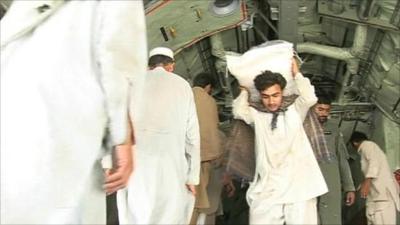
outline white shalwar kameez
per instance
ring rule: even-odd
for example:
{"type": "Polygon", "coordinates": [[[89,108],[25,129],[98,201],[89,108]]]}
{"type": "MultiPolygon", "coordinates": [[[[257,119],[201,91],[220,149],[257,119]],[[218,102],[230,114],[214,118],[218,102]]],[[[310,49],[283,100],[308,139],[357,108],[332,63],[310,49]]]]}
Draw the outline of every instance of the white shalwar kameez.
{"type": "Polygon", "coordinates": [[[188,190],[185,184],[198,184],[200,171],[200,146],[199,128],[193,94],[190,85],[182,78],[175,74],[166,71],[161,67],[156,67],[155,69],[148,71],[143,94],[143,103],[135,131],[136,143],[136,159],[135,170],[126,189],[118,192],[118,198],[119,220],[121,224],[188,224],[194,207],[194,197],[188,190]]]}
{"type": "Polygon", "coordinates": [[[400,210],[399,186],[398,185],[389,166],[386,155],[378,145],[372,141],[364,140],[357,150],[361,156],[361,170],[363,171],[364,177],[371,178],[371,184],[366,203],[366,216],[369,225],[388,224],[396,224],[396,212],[400,210]]]}
{"type": "Polygon", "coordinates": [[[247,124],[254,124],[256,136],[256,173],[247,193],[247,198],[250,208],[250,224],[303,224],[317,224],[316,197],[327,192],[327,187],[303,128],[303,122],[309,108],[316,103],[317,99],[314,93],[314,89],[309,80],[298,73],[294,79],[300,95],[293,104],[289,106],[285,112],[280,112],[277,119],[277,127],[271,131],[272,113],[261,112],[249,106],[247,92],[243,91],[233,104],[233,111],[235,118],[244,120],[247,124]]]}
{"type": "Polygon", "coordinates": [[[100,160],[106,152],[106,147],[122,144],[126,139],[128,123],[128,97],[136,94],[130,92],[129,84],[140,86],[138,82],[145,76],[147,55],[143,4],[139,1],[15,1],[1,22],[1,182],[1,224],[106,224],[104,181],[100,160]],[[49,11],[54,14],[46,15],[49,11]]]}

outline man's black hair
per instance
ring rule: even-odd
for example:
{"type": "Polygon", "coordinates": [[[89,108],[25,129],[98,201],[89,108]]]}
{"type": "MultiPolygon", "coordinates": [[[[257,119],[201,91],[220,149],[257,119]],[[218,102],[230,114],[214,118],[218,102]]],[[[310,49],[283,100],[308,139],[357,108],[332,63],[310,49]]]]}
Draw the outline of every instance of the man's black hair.
{"type": "Polygon", "coordinates": [[[204,88],[208,85],[210,84],[212,88],[216,87],[216,81],[212,75],[208,73],[198,73],[200,74],[196,75],[193,81],[193,86],[195,87],[199,87],[204,88]]]}
{"type": "Polygon", "coordinates": [[[286,86],[287,83],[284,77],[279,73],[274,73],[270,71],[264,71],[254,79],[254,83],[257,90],[261,92],[270,87],[276,84],[277,84],[281,87],[282,91],[286,86]]]}
{"type": "Polygon", "coordinates": [[[332,100],[328,95],[322,94],[318,94],[320,95],[317,95],[318,100],[317,103],[319,104],[323,104],[330,105],[332,104],[332,100]]]}
{"type": "Polygon", "coordinates": [[[163,55],[153,55],[155,56],[151,56],[148,61],[148,65],[149,67],[153,67],[157,66],[161,64],[166,65],[172,63],[174,63],[174,60],[171,58],[167,56],[163,55]]]}
{"type": "Polygon", "coordinates": [[[354,131],[351,136],[349,141],[351,142],[349,143],[357,142],[361,142],[365,140],[368,140],[368,138],[366,134],[362,132],[356,131],[354,131]]]}

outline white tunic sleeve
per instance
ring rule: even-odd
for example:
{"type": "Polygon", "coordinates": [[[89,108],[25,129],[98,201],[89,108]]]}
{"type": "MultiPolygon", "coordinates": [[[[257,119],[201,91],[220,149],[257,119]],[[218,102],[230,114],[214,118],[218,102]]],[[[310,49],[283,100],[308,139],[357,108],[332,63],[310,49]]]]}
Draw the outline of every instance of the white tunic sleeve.
{"type": "Polygon", "coordinates": [[[190,98],[189,103],[188,117],[186,131],[186,137],[185,148],[186,158],[188,161],[189,168],[187,178],[186,184],[190,184],[195,185],[199,184],[200,168],[200,137],[198,120],[192,91],[189,89],[190,98]]]}
{"type": "Polygon", "coordinates": [[[381,151],[379,150],[377,145],[371,142],[364,142],[360,147],[363,158],[366,160],[367,164],[366,170],[364,174],[365,178],[377,178],[379,174],[380,168],[380,164],[381,164],[380,159],[376,154],[376,152],[381,151]]]}
{"type": "Polygon", "coordinates": [[[300,114],[303,122],[305,118],[310,107],[314,105],[317,101],[317,97],[316,97],[314,88],[311,84],[309,79],[304,77],[301,73],[297,73],[294,80],[296,84],[297,88],[299,92],[299,96],[296,100],[295,102],[295,106],[297,110],[300,114]]]}
{"type": "Polygon", "coordinates": [[[144,13],[142,1],[122,1],[116,2],[112,1],[101,1],[98,10],[98,15],[94,39],[96,40],[94,49],[100,74],[100,82],[106,97],[106,104],[109,124],[108,128],[111,144],[114,146],[122,143],[126,140],[126,136],[128,121],[128,98],[132,98],[131,102],[140,97],[138,94],[142,86],[146,71],[147,59],[147,52],[146,31],[144,17],[144,13]]]}
{"type": "Polygon", "coordinates": [[[243,90],[242,90],[240,94],[233,102],[233,114],[235,119],[239,119],[244,121],[248,124],[252,124],[255,122],[251,113],[251,109],[248,102],[248,92],[243,90]]]}

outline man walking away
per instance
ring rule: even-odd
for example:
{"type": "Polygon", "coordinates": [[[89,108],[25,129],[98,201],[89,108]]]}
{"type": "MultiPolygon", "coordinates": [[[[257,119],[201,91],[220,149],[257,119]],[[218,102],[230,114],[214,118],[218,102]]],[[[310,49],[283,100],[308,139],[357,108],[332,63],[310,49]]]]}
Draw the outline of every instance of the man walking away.
{"type": "Polygon", "coordinates": [[[135,132],[137,152],[135,174],[130,181],[126,190],[118,193],[119,218],[121,224],[188,224],[194,208],[195,185],[199,184],[200,162],[200,141],[198,121],[192,90],[188,82],[181,77],[173,73],[175,64],[172,50],[164,47],[159,47],[150,51],[149,66],[143,94],[144,101],[141,105],[141,111],[138,116],[135,132]]]}

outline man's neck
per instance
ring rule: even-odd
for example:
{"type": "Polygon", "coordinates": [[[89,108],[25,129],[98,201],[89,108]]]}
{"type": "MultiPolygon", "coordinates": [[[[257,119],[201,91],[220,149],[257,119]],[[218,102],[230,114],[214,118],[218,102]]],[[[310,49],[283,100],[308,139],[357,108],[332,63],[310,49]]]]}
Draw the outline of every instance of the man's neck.
{"type": "Polygon", "coordinates": [[[199,86],[195,86],[192,88],[195,88],[199,90],[200,90],[208,95],[209,95],[209,94],[206,89],[203,88],[199,86]]]}

